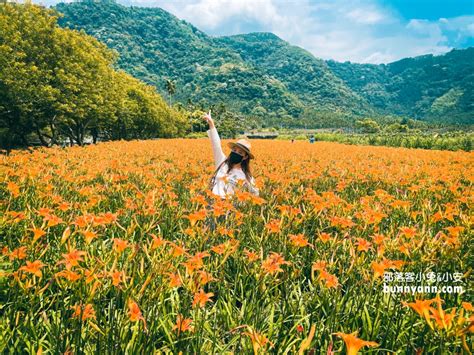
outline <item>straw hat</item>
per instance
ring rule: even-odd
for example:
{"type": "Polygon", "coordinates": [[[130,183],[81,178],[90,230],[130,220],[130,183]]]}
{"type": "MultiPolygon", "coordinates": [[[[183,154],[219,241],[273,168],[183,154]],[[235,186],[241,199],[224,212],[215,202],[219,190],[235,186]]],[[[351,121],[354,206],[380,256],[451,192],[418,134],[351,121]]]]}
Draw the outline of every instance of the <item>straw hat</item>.
{"type": "Polygon", "coordinates": [[[241,148],[246,151],[249,156],[250,159],[254,159],[254,155],[250,152],[251,147],[251,143],[248,140],[244,139],[240,139],[235,142],[229,142],[228,145],[231,149],[235,146],[237,146],[241,148]]]}

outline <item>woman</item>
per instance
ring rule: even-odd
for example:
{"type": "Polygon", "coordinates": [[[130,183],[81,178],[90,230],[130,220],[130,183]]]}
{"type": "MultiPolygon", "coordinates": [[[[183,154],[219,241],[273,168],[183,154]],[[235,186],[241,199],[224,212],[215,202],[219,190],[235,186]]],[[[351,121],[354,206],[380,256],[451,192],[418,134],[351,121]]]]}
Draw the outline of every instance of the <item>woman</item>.
{"type": "Polygon", "coordinates": [[[231,149],[230,155],[226,157],[222,150],[220,139],[211,116],[211,111],[202,117],[209,125],[209,129],[207,133],[211,141],[215,163],[216,170],[210,182],[210,188],[214,194],[218,195],[223,198],[233,194],[240,181],[243,181],[243,188],[258,196],[260,191],[255,186],[255,181],[251,173],[250,166],[250,159],[254,159],[254,155],[250,151],[251,146],[250,142],[245,139],[240,139],[236,142],[231,142],[227,144],[231,149]]]}

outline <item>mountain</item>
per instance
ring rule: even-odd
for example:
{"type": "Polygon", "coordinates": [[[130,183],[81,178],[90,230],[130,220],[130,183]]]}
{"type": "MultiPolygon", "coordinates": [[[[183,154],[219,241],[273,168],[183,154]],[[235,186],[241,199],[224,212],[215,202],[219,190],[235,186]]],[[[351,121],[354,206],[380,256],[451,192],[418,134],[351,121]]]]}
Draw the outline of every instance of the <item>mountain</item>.
{"type": "Polygon", "coordinates": [[[354,114],[363,114],[369,112],[371,108],[363,97],[356,93],[342,80],[332,72],[325,61],[314,57],[311,53],[297,46],[293,46],[271,33],[251,33],[240,35],[217,37],[216,42],[239,53],[242,59],[268,75],[277,78],[306,105],[318,109],[338,110],[342,107],[354,114]]]}
{"type": "Polygon", "coordinates": [[[386,65],[340,63],[318,59],[304,49],[292,45],[271,33],[253,33],[242,35],[215,37],[209,36],[192,25],[159,8],[126,7],[110,1],[87,1],[56,5],[55,9],[64,15],[58,20],[61,26],[82,30],[119,52],[118,66],[134,76],[157,87],[161,94],[167,97],[166,78],[176,82],[176,91],[172,99],[186,105],[190,102],[206,107],[222,102],[229,110],[256,118],[268,125],[284,124],[295,126],[304,122],[310,124],[332,124],[338,119],[342,122],[358,117],[397,114],[428,120],[444,119],[451,122],[472,123],[473,69],[467,59],[474,49],[453,51],[443,56],[426,56],[406,59],[386,65]]]}
{"type": "Polygon", "coordinates": [[[209,36],[188,23],[159,8],[126,7],[110,2],[77,2],[68,4],[58,4],[56,9],[65,15],[59,19],[60,25],[74,29],[82,29],[119,53],[118,66],[134,76],[156,86],[161,93],[166,97],[165,78],[173,79],[177,85],[175,99],[187,104],[188,100],[202,103],[204,107],[212,103],[224,102],[229,109],[249,115],[256,108],[265,113],[272,112],[276,119],[277,113],[297,116],[304,110],[304,105],[295,94],[291,93],[281,81],[266,74],[242,60],[238,53],[220,45],[209,36]]]}
{"type": "Polygon", "coordinates": [[[327,61],[329,68],[353,90],[359,94],[381,113],[389,114],[408,115],[417,118],[440,121],[447,123],[459,123],[474,124],[474,47],[461,50],[454,49],[444,55],[434,56],[430,54],[412,58],[406,58],[392,63],[379,65],[367,64],[358,64],[349,62],[341,63],[333,61],[327,61]]]}

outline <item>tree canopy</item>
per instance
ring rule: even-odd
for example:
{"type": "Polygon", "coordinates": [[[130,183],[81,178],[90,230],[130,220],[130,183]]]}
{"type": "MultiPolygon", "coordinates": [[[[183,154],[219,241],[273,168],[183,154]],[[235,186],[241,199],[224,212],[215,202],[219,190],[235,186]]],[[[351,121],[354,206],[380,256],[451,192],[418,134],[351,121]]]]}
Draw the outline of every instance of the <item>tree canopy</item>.
{"type": "Polygon", "coordinates": [[[60,144],[66,139],[80,145],[84,145],[86,136],[93,137],[94,141],[100,136],[106,139],[132,139],[156,137],[169,137],[184,134],[187,125],[186,115],[168,106],[153,86],[148,85],[113,67],[118,54],[85,32],[61,28],[57,24],[59,14],[54,10],[31,4],[0,3],[0,138],[1,146],[8,149],[18,145],[27,145],[36,138],[44,145],[60,144]]]}

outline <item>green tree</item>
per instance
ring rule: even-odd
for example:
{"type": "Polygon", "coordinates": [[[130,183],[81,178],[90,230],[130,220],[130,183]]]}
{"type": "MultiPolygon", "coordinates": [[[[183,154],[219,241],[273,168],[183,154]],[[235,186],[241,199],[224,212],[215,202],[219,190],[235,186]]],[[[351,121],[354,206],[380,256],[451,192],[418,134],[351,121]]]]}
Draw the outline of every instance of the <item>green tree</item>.
{"type": "MultiPolygon", "coordinates": [[[[54,47],[50,39],[54,32],[55,19],[52,11],[42,9],[36,6],[13,4],[2,4],[0,8],[0,128],[6,138],[1,144],[8,149],[17,145],[29,145],[28,137],[31,133],[40,131],[48,122],[48,118],[54,119],[54,107],[58,90],[51,85],[54,74],[51,67],[51,51],[54,47]]],[[[51,140],[55,140],[54,135],[51,140]]]]}
{"type": "Polygon", "coordinates": [[[367,119],[363,120],[357,120],[356,123],[356,127],[360,129],[363,133],[377,133],[380,129],[380,128],[379,124],[375,121],[371,119],[367,119]]]}
{"type": "Polygon", "coordinates": [[[174,95],[176,91],[176,86],[175,82],[169,79],[166,79],[166,89],[169,95],[169,104],[171,107],[172,103],[172,95],[174,95]]]}
{"type": "Polygon", "coordinates": [[[36,5],[15,3],[0,5],[0,130],[1,146],[9,149],[18,145],[29,145],[29,140],[34,133],[43,145],[59,144],[66,138],[79,145],[84,145],[86,136],[92,136],[95,143],[100,135],[110,138],[136,138],[167,137],[175,135],[184,135],[187,123],[181,110],[176,110],[167,105],[154,87],[145,84],[122,71],[117,71],[112,67],[117,59],[116,53],[94,38],[76,30],[64,29],[57,26],[57,12],[36,5]]]}

